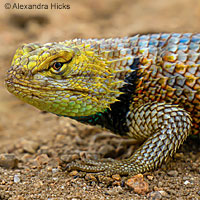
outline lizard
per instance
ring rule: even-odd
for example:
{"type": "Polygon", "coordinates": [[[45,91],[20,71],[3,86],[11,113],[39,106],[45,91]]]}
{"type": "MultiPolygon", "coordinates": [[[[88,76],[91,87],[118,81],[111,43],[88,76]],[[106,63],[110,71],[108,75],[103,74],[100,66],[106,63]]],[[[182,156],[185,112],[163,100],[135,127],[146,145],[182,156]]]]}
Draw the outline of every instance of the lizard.
{"type": "Polygon", "coordinates": [[[133,138],[142,143],[131,157],[123,160],[86,160],[79,162],[74,161],[67,164],[67,170],[77,170],[85,172],[102,173],[108,176],[115,174],[127,176],[154,170],[158,168],[173,155],[190,134],[200,134],[200,38],[200,34],[184,33],[157,33],[159,34],[135,35],[130,37],[99,39],[76,39],[43,44],[37,43],[24,44],[16,50],[12,63],[5,80],[8,91],[24,101],[36,107],[41,110],[50,112],[60,116],[65,116],[90,125],[99,125],[119,135],[133,138]]]}

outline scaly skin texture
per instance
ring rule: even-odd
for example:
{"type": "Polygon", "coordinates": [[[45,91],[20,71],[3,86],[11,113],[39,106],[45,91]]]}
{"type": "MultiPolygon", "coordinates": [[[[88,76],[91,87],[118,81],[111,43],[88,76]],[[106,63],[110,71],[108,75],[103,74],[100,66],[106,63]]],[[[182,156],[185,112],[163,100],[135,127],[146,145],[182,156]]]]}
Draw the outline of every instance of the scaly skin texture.
{"type": "Polygon", "coordinates": [[[26,44],[17,50],[6,78],[6,85],[9,91],[24,101],[40,109],[63,116],[68,116],[81,122],[104,127],[120,135],[127,135],[143,143],[130,158],[120,161],[99,161],[87,160],[68,164],[68,170],[76,169],[87,172],[102,173],[106,175],[118,174],[125,175],[130,175],[152,170],[158,167],[171,156],[173,155],[190,133],[199,134],[200,122],[200,34],[166,34],[138,35],[129,38],[74,40],[56,43],[40,44],[26,44]]]}

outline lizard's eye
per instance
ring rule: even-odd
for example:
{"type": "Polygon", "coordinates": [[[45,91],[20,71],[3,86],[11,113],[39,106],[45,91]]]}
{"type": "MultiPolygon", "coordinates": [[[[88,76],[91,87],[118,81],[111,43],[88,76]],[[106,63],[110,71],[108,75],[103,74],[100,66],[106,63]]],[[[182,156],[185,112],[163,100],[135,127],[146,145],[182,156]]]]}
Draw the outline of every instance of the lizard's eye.
{"type": "Polygon", "coordinates": [[[52,66],[53,69],[57,71],[59,71],[61,67],[62,67],[64,63],[59,62],[55,62],[52,66]]]}
{"type": "Polygon", "coordinates": [[[72,58],[67,61],[65,60],[61,61],[57,61],[56,63],[56,61],[49,66],[50,71],[55,74],[60,75],[62,75],[67,69],[66,65],[71,62],[72,58]]]}
{"type": "Polygon", "coordinates": [[[66,70],[66,68],[62,66],[66,63],[62,62],[56,62],[54,63],[50,66],[50,71],[55,74],[60,75],[62,75],[66,70]]]}

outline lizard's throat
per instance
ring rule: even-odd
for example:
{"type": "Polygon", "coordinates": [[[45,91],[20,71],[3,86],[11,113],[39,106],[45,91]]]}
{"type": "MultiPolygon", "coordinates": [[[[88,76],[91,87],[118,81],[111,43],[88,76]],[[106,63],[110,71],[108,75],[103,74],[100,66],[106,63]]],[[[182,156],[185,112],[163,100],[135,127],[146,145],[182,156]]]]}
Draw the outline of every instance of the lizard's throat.
{"type": "Polygon", "coordinates": [[[126,122],[126,118],[127,114],[129,111],[130,105],[132,101],[133,96],[136,91],[137,85],[137,81],[138,81],[140,77],[140,73],[138,73],[138,67],[139,63],[135,63],[134,70],[135,68],[135,70],[127,75],[125,79],[126,84],[118,90],[123,93],[116,99],[118,100],[111,104],[110,103],[110,108],[92,115],[87,116],[71,117],[71,118],[76,120],[80,122],[92,125],[97,125],[105,128],[111,130],[111,131],[121,135],[126,135],[126,134],[129,130],[126,122]]]}

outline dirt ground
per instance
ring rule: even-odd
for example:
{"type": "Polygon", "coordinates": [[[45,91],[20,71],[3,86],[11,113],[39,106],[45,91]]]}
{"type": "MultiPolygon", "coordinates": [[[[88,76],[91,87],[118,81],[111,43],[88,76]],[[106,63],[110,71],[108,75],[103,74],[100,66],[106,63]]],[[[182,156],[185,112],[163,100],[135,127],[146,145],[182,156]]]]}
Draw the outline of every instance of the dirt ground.
{"type": "Polygon", "coordinates": [[[99,156],[103,157],[124,158],[131,154],[135,148],[126,140],[112,135],[104,130],[80,124],[72,120],[62,117],[58,117],[52,114],[42,112],[22,102],[7,92],[4,83],[5,74],[9,67],[15,50],[23,43],[38,42],[44,43],[75,38],[91,38],[129,36],[139,33],[172,32],[200,32],[200,0],[106,0],[96,1],[92,0],[46,1],[9,1],[2,0],[0,8],[0,129],[0,154],[14,154],[20,163],[13,169],[0,166],[0,200],[9,199],[15,200],[34,199],[46,199],[50,200],[71,199],[75,200],[82,199],[174,199],[182,200],[187,199],[195,200],[200,198],[200,147],[199,142],[191,139],[184,144],[176,154],[171,162],[156,171],[144,174],[144,180],[150,187],[143,195],[123,184],[123,180],[114,180],[104,184],[89,178],[80,178],[61,169],[61,158],[68,159],[79,155],[91,157],[99,156]],[[6,9],[7,3],[13,4],[14,2],[24,4],[49,4],[53,3],[62,4],[68,4],[71,9],[35,9],[31,10],[25,9],[6,9]]]}

